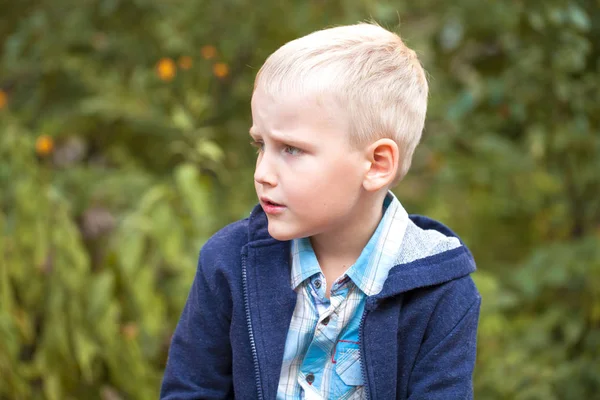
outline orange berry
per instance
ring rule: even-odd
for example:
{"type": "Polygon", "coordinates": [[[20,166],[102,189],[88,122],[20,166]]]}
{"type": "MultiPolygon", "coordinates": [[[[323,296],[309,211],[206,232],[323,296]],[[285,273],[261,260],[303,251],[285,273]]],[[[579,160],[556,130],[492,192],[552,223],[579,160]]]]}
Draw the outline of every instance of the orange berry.
{"type": "Polygon", "coordinates": [[[122,332],[124,336],[128,339],[134,339],[138,336],[139,332],[139,328],[137,324],[136,324],[132,322],[125,324],[122,328],[122,332]]]}
{"type": "Polygon", "coordinates": [[[213,72],[215,76],[219,78],[223,78],[227,76],[229,73],[229,68],[227,64],[223,63],[217,63],[213,65],[213,72]]]}
{"type": "Polygon", "coordinates": [[[181,58],[180,56],[178,63],[180,68],[184,70],[188,70],[192,67],[193,61],[191,57],[187,56],[182,56],[181,58]]]}
{"type": "Polygon", "coordinates": [[[502,118],[506,119],[511,116],[511,111],[508,105],[506,104],[502,104],[499,108],[498,112],[502,118]]]}
{"type": "Polygon", "coordinates": [[[35,146],[36,147],[36,151],[38,155],[43,156],[50,154],[53,151],[54,145],[53,141],[51,137],[47,135],[42,135],[37,138],[35,146]]]}
{"type": "Polygon", "coordinates": [[[432,153],[429,159],[428,167],[431,172],[438,172],[442,167],[444,163],[444,160],[441,154],[440,154],[436,152],[432,153]]]}
{"type": "Polygon", "coordinates": [[[6,93],[2,90],[0,90],[0,109],[4,108],[6,105],[8,101],[8,97],[6,93]]]}
{"type": "Polygon", "coordinates": [[[106,34],[102,32],[96,32],[92,37],[91,42],[93,47],[97,50],[103,50],[107,48],[109,44],[109,42],[108,38],[106,34]]]}
{"type": "Polygon", "coordinates": [[[176,73],[176,68],[177,68],[175,63],[172,59],[168,58],[161,58],[157,64],[157,73],[160,78],[164,81],[171,81],[175,77],[176,73]]]}
{"type": "Polygon", "coordinates": [[[216,55],[216,48],[210,45],[206,45],[201,48],[201,53],[203,58],[208,60],[214,58],[216,55]]]}

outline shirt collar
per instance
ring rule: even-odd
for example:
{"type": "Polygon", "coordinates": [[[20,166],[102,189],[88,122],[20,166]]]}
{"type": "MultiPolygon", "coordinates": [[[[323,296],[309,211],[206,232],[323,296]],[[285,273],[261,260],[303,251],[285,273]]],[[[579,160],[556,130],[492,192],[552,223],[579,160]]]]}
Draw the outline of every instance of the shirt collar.
{"type": "MultiPolygon", "coordinates": [[[[363,250],[355,263],[346,271],[346,275],[367,295],[373,295],[380,292],[390,269],[394,266],[395,254],[401,243],[409,220],[407,213],[393,193],[389,190],[383,204],[384,214],[374,233],[363,250]]],[[[295,289],[306,279],[321,271],[318,261],[308,238],[292,239],[292,288],[295,289]]]]}
{"type": "Polygon", "coordinates": [[[292,265],[291,270],[292,274],[291,278],[292,282],[292,288],[295,289],[305,280],[313,275],[321,272],[321,270],[316,256],[311,245],[309,238],[292,239],[291,249],[292,265]]]}

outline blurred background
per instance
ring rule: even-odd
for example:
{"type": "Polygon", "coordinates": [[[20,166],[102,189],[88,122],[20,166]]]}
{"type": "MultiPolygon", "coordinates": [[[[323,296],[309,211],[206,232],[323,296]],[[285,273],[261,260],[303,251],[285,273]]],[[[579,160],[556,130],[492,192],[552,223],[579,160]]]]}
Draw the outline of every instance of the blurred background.
{"type": "Polygon", "coordinates": [[[211,234],[229,222],[247,216],[256,201],[253,185],[254,151],[249,147],[250,103],[253,78],[266,57],[285,42],[320,28],[372,19],[397,33],[417,52],[430,75],[431,97],[426,129],[408,177],[394,190],[409,212],[429,215],[452,227],[472,249],[480,268],[474,277],[483,297],[474,385],[477,399],[600,399],[600,2],[592,0],[420,0],[193,1],[189,0],[0,0],[0,399],[157,399],[169,342],[193,278],[199,249],[211,234]]]}

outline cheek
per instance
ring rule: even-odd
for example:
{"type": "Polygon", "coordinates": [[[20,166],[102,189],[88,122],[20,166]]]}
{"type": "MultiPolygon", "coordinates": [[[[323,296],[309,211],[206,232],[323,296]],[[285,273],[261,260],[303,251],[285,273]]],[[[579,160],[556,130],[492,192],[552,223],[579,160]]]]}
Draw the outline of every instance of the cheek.
{"type": "Polygon", "coordinates": [[[356,159],[346,159],[343,155],[335,158],[310,159],[305,162],[301,161],[286,166],[286,172],[281,174],[279,182],[289,196],[289,200],[295,199],[299,201],[307,201],[306,208],[311,208],[316,206],[323,207],[339,205],[341,200],[346,199],[352,202],[360,190],[362,180],[356,159]]]}
{"type": "MultiPolygon", "coordinates": [[[[359,164],[352,159],[339,158],[336,160],[332,160],[329,166],[322,175],[325,186],[336,190],[345,192],[349,191],[353,192],[358,191],[362,183],[362,175],[359,169],[359,164]]],[[[347,196],[350,193],[346,193],[347,196]]]]}
{"type": "Polygon", "coordinates": [[[342,168],[340,169],[329,169],[325,174],[324,172],[312,174],[309,179],[300,179],[292,185],[288,192],[297,205],[301,206],[302,214],[315,216],[344,214],[355,204],[356,199],[360,192],[361,183],[355,175],[349,174],[347,169],[342,168]]]}

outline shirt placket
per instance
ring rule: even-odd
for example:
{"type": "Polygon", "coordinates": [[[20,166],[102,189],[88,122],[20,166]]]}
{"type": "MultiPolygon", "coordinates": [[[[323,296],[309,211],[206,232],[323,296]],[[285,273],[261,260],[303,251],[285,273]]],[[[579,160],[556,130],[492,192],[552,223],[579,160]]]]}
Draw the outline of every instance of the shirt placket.
{"type": "Polygon", "coordinates": [[[307,350],[307,354],[320,353],[319,366],[311,365],[304,360],[300,368],[300,373],[298,377],[298,382],[303,389],[307,400],[316,392],[327,399],[329,392],[323,393],[323,388],[329,388],[332,371],[331,356],[340,333],[338,322],[339,308],[343,301],[347,292],[346,285],[348,278],[339,279],[332,286],[331,295],[329,299],[325,296],[326,282],[323,274],[319,273],[307,281],[307,290],[310,294],[309,298],[312,302],[317,312],[318,318],[315,329],[315,333],[307,350]]]}

